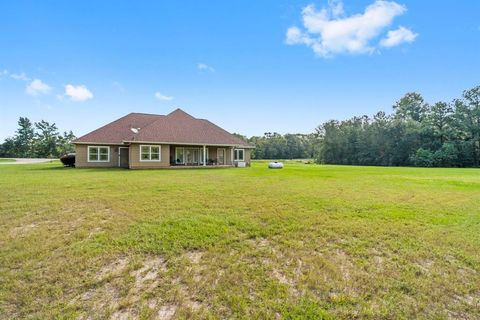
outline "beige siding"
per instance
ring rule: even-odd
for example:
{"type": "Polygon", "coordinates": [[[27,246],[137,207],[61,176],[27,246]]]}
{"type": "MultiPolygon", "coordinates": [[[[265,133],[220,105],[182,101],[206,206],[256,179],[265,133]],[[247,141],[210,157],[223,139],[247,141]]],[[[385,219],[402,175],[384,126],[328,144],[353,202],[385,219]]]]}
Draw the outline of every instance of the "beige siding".
{"type": "Polygon", "coordinates": [[[170,166],[170,145],[161,145],[161,153],[160,155],[161,161],[140,161],[140,144],[133,143],[130,145],[129,164],[131,169],[150,168],[162,168],[170,166]]]}
{"type": "MultiPolygon", "coordinates": [[[[251,162],[251,149],[247,149],[239,148],[238,149],[243,149],[244,151],[244,158],[243,162],[244,162],[248,165],[246,166],[250,166],[251,162]]],[[[234,161],[234,163],[240,162],[238,161],[234,161]]],[[[238,148],[234,148],[236,149],[238,148]]]]}
{"type": "Polygon", "coordinates": [[[235,164],[233,163],[233,159],[232,154],[233,156],[233,149],[235,148],[231,147],[227,147],[229,148],[226,148],[226,164],[231,165],[235,164]]]}
{"type": "Polygon", "coordinates": [[[245,149],[245,163],[246,161],[249,166],[251,162],[251,151],[253,150],[249,149],[245,149]]]}
{"type": "MultiPolygon", "coordinates": [[[[75,146],[76,150],[76,159],[75,157],[76,164],[75,164],[77,168],[94,167],[118,167],[118,146],[106,145],[103,144],[98,146],[105,146],[110,148],[110,162],[88,162],[88,145],[78,144],[75,146]]],[[[92,146],[96,146],[98,145],[89,145],[92,146]]]]}

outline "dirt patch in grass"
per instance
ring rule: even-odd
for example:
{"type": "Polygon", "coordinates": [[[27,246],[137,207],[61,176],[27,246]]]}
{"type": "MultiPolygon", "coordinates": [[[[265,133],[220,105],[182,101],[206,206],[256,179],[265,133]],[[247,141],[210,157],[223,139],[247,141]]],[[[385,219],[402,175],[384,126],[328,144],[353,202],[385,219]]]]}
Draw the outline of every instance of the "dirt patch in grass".
{"type": "Polygon", "coordinates": [[[332,261],[339,269],[342,276],[345,281],[349,281],[351,278],[351,272],[354,268],[352,263],[347,255],[344,251],[338,249],[333,253],[335,253],[332,257],[332,261]]]}
{"type": "Polygon", "coordinates": [[[165,305],[161,307],[160,307],[157,313],[158,319],[161,320],[168,320],[172,319],[175,314],[177,307],[176,305],[165,305]]]}
{"type": "Polygon", "coordinates": [[[10,233],[9,233],[12,238],[19,237],[24,237],[28,235],[28,233],[37,227],[37,224],[33,223],[29,224],[28,224],[16,227],[10,230],[10,233]]]}
{"type": "Polygon", "coordinates": [[[190,251],[185,254],[186,258],[188,259],[190,263],[195,264],[195,265],[199,263],[204,253],[205,252],[197,251],[190,251]]]}
{"type": "Polygon", "coordinates": [[[104,266],[96,273],[94,286],[75,298],[75,302],[90,306],[83,314],[84,318],[102,314],[106,317],[118,320],[136,318],[146,312],[156,319],[172,319],[177,313],[188,318],[206,308],[203,302],[198,300],[197,293],[201,285],[205,283],[205,279],[202,273],[207,269],[202,260],[205,252],[201,251],[188,251],[179,257],[178,261],[187,263],[179,266],[185,269],[185,273],[180,277],[171,277],[168,270],[167,261],[161,256],[157,255],[135,256],[120,256],[104,266]]]}
{"type": "Polygon", "coordinates": [[[205,255],[205,251],[189,251],[183,254],[182,259],[187,261],[186,269],[186,281],[182,282],[180,278],[173,281],[178,285],[176,286],[177,292],[177,298],[181,301],[181,305],[187,309],[189,309],[194,313],[205,307],[202,301],[197,300],[195,296],[200,286],[205,285],[206,277],[203,273],[207,271],[203,259],[205,255]],[[190,283],[189,278],[194,281],[190,283]],[[192,288],[196,288],[193,291],[192,288]]]}
{"type": "Polygon", "coordinates": [[[141,293],[150,292],[156,288],[160,283],[161,274],[167,271],[166,264],[163,258],[158,256],[151,256],[144,261],[142,267],[138,269],[131,272],[130,274],[134,279],[134,285],[131,289],[129,293],[130,296],[137,296],[141,293]]]}
{"type": "Polygon", "coordinates": [[[428,274],[430,273],[430,271],[434,265],[434,261],[430,259],[421,259],[418,263],[419,266],[423,273],[428,274]]]}
{"type": "Polygon", "coordinates": [[[471,306],[478,308],[480,308],[480,291],[476,292],[474,292],[469,294],[461,295],[456,295],[453,297],[455,301],[471,306]]]}
{"type": "Polygon", "coordinates": [[[125,270],[128,265],[130,259],[126,256],[122,256],[105,266],[98,272],[96,276],[97,280],[101,281],[108,277],[118,276],[119,275],[125,270]]]}
{"type": "MultiPolygon", "coordinates": [[[[110,263],[101,268],[96,275],[96,282],[93,287],[81,295],[78,299],[85,302],[91,306],[91,310],[86,314],[111,314],[111,319],[126,319],[138,317],[140,310],[140,303],[141,297],[151,293],[161,284],[162,274],[167,271],[165,260],[159,256],[147,256],[140,260],[134,260],[127,256],[121,256],[110,263]]],[[[157,305],[156,299],[150,299],[148,306],[152,309],[156,309],[157,305]]]]}

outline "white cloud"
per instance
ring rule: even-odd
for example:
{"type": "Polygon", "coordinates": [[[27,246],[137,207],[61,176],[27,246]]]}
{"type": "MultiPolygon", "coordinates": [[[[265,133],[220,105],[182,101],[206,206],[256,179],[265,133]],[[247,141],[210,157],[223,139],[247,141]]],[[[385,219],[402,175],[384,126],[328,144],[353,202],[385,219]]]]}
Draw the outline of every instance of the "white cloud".
{"type": "Polygon", "coordinates": [[[215,69],[211,66],[208,65],[204,63],[198,63],[197,65],[197,69],[201,70],[202,71],[206,71],[215,72],[215,69]]]}
{"type": "Polygon", "coordinates": [[[165,101],[170,101],[174,99],[174,97],[170,96],[163,95],[161,92],[157,91],[157,93],[156,91],[154,95],[158,100],[165,101]]]}
{"type": "Polygon", "coordinates": [[[406,28],[401,26],[398,29],[389,31],[386,37],[381,40],[380,44],[385,47],[393,47],[405,42],[410,43],[414,41],[417,37],[419,35],[406,28]]]}
{"type": "Polygon", "coordinates": [[[11,74],[10,77],[15,80],[30,81],[30,79],[26,74],[22,72],[23,73],[18,74],[14,73],[11,74]]]}
{"type": "Polygon", "coordinates": [[[29,95],[34,96],[49,94],[52,88],[45,83],[38,79],[34,79],[31,83],[27,85],[26,89],[26,93],[29,95]]]}
{"type": "Polygon", "coordinates": [[[65,87],[65,95],[69,97],[72,101],[76,101],[80,102],[88,100],[93,98],[93,94],[92,93],[86,86],[82,85],[76,85],[67,84],[65,87]]]}
{"type": "MultiPolygon", "coordinates": [[[[395,17],[403,15],[406,11],[406,7],[397,3],[392,1],[377,0],[372,4],[367,6],[362,14],[356,14],[349,16],[345,16],[342,1],[329,1],[328,6],[319,11],[312,5],[306,6],[302,11],[302,15],[304,31],[297,27],[291,27],[287,30],[286,37],[286,43],[290,45],[301,44],[311,47],[315,54],[321,57],[329,57],[339,54],[372,54],[377,48],[377,44],[372,43],[392,24],[395,17]]],[[[412,42],[417,35],[412,33],[414,36],[412,40],[406,42],[412,42]]],[[[405,39],[397,44],[405,42],[405,39]]]]}

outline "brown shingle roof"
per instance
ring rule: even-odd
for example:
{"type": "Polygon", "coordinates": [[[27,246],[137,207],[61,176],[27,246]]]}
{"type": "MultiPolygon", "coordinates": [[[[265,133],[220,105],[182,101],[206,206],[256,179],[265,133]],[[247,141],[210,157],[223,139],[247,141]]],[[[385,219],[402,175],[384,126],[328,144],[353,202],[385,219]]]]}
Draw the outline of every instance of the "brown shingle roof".
{"type": "Polygon", "coordinates": [[[167,143],[192,144],[234,145],[246,147],[253,147],[249,144],[207,120],[194,118],[179,108],[166,116],[149,114],[135,113],[131,113],[119,119],[75,140],[74,143],[113,143],[118,144],[128,141],[167,143]],[[138,133],[134,133],[130,128],[139,128],[138,133]]]}
{"type": "Polygon", "coordinates": [[[83,136],[73,141],[75,143],[95,143],[118,144],[122,144],[124,141],[133,139],[134,134],[130,128],[143,128],[161,118],[166,116],[160,115],[137,113],[131,113],[110,123],[83,136]]]}

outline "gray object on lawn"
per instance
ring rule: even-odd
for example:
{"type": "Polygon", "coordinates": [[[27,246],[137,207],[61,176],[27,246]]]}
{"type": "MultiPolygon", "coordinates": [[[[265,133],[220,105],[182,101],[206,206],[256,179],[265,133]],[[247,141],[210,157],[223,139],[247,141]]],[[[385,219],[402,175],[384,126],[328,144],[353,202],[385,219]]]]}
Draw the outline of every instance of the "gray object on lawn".
{"type": "Polygon", "coordinates": [[[268,166],[271,169],[282,169],[284,167],[283,163],[279,162],[270,162],[268,166]]]}

